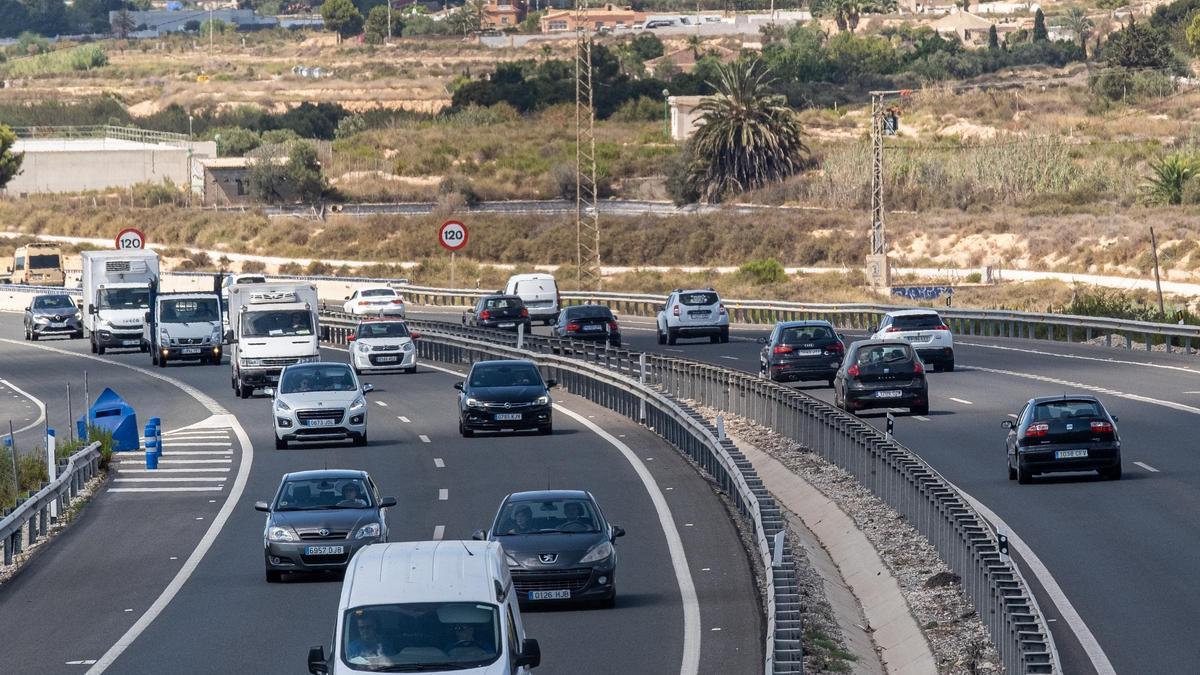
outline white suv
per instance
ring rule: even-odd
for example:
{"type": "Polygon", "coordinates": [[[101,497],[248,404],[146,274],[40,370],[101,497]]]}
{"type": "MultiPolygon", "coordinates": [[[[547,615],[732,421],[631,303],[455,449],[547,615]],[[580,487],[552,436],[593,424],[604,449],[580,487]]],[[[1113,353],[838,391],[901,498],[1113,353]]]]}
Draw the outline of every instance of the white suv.
{"type": "Polygon", "coordinates": [[[925,309],[896,310],[886,313],[871,338],[882,340],[905,340],[916,350],[922,361],[933,366],[937,370],[953,371],[955,366],[953,337],[949,328],[936,311],[925,309]]]}
{"type": "Polygon", "coordinates": [[[676,289],[669,295],[662,311],[658,313],[656,326],[658,343],[674,345],[679,337],[709,337],[712,343],[725,343],[729,341],[729,321],[728,314],[715,290],[710,289],[686,290],[676,289]]]}

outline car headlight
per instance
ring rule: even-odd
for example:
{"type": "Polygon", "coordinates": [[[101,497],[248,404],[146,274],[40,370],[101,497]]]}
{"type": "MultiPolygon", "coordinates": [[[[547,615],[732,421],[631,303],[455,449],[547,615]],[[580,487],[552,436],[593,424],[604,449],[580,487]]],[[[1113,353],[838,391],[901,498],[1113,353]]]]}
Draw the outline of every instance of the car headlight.
{"type": "Polygon", "coordinates": [[[268,531],[268,537],[269,541],[280,542],[292,542],[299,541],[298,537],[290,528],[275,526],[271,526],[268,531]]]}
{"type": "Polygon", "coordinates": [[[612,555],[614,550],[612,545],[609,541],[605,541],[589,549],[588,553],[579,561],[582,563],[596,562],[607,559],[612,555]]]}
{"type": "Polygon", "coordinates": [[[349,409],[351,412],[355,411],[360,410],[366,407],[366,403],[365,398],[360,396],[352,403],[349,409]]]}
{"type": "Polygon", "coordinates": [[[506,561],[509,567],[521,567],[520,563],[510,554],[506,552],[505,555],[506,561]]]}
{"type": "Polygon", "coordinates": [[[468,407],[476,407],[480,406],[480,402],[474,398],[468,397],[465,402],[468,407]]]}
{"type": "Polygon", "coordinates": [[[287,412],[292,411],[290,407],[286,402],[281,399],[277,399],[275,402],[275,410],[283,412],[287,412]]]}
{"type": "Polygon", "coordinates": [[[360,527],[355,536],[355,539],[361,539],[375,537],[379,537],[381,533],[381,525],[378,523],[370,523],[360,527]]]}
{"type": "Polygon", "coordinates": [[[170,343],[171,340],[168,331],[164,329],[160,329],[160,339],[163,344],[170,343]]]}
{"type": "Polygon", "coordinates": [[[210,338],[211,343],[219,344],[223,341],[223,337],[222,332],[220,326],[214,326],[210,338]]]}
{"type": "Polygon", "coordinates": [[[535,402],[538,405],[547,405],[550,403],[550,399],[548,395],[542,395],[537,398],[535,402]]]}

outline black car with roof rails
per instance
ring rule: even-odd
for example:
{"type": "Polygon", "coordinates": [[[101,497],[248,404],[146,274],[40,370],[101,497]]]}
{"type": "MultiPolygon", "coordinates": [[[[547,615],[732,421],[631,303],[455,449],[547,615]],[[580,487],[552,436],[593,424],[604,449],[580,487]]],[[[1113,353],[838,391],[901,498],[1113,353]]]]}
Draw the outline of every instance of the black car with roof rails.
{"type": "Polygon", "coordinates": [[[1015,420],[1003,420],[1002,425],[1008,432],[1006,440],[1008,478],[1027,485],[1034,476],[1041,474],[1096,470],[1102,479],[1118,480],[1122,477],[1121,446],[1116,423],[1118,418],[1110,414],[1094,395],[1064,395],[1029,399],[1015,420]]]}
{"type": "Polygon", "coordinates": [[[831,387],[845,353],[845,347],[841,337],[828,321],[790,321],[777,323],[769,337],[759,339],[764,345],[760,353],[760,376],[779,382],[815,380],[826,380],[831,387]]]}
{"type": "Polygon", "coordinates": [[[474,538],[501,542],[520,603],[593,601],[607,607],[613,606],[616,596],[615,573],[617,565],[616,539],[625,535],[624,529],[608,523],[592,494],[579,490],[545,490],[510,494],[502,501],[490,530],[476,531],[474,538]]]}
{"type": "Polygon", "coordinates": [[[511,330],[516,331],[519,325],[523,325],[525,333],[529,335],[531,328],[531,322],[528,310],[520,297],[515,295],[492,294],[481,297],[473,307],[467,309],[462,316],[462,325],[467,326],[511,330]]]}
{"type": "Polygon", "coordinates": [[[866,409],[908,407],[913,414],[927,414],[929,409],[928,385],[923,364],[911,345],[903,342],[876,340],[855,341],[850,345],[843,363],[834,378],[835,405],[850,412],[866,409]]]}
{"type": "Polygon", "coordinates": [[[492,431],[536,429],[543,434],[551,434],[553,430],[553,402],[548,391],[556,385],[555,379],[543,380],[536,364],[527,360],[494,360],[475,362],[464,381],[455,383],[454,387],[459,391],[459,429],[462,436],[471,437],[477,431],[492,431]]]}
{"type": "Polygon", "coordinates": [[[573,305],[562,309],[552,329],[552,334],[556,337],[581,340],[607,341],[610,346],[617,347],[621,346],[621,335],[617,319],[609,307],[596,304],[573,305]]]}

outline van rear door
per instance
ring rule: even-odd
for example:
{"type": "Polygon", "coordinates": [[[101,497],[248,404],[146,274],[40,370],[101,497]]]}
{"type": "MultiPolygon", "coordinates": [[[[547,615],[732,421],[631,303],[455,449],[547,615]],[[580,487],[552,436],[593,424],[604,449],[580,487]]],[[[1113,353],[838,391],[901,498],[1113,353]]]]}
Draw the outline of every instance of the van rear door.
{"type": "Polygon", "coordinates": [[[557,292],[556,282],[551,278],[536,278],[516,281],[513,293],[521,297],[531,314],[539,314],[543,315],[557,312],[557,292]]]}

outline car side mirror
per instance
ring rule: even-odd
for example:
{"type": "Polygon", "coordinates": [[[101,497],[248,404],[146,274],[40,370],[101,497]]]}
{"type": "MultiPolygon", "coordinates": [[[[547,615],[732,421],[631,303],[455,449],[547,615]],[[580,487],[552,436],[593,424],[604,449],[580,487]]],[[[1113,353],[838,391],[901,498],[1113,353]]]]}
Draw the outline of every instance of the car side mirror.
{"type": "Polygon", "coordinates": [[[388,496],[390,497],[383,497],[380,502],[380,508],[388,508],[393,507],[397,505],[397,498],[388,496]]]}
{"type": "Polygon", "coordinates": [[[516,668],[524,667],[535,668],[540,664],[541,655],[539,643],[534,639],[526,638],[523,642],[520,654],[515,661],[516,668]]]}
{"type": "Polygon", "coordinates": [[[368,393],[374,391],[374,385],[370,383],[364,383],[361,387],[363,394],[368,393]]]}
{"type": "Polygon", "coordinates": [[[264,387],[263,392],[269,397],[274,397],[275,393],[275,389],[272,387],[264,387]]]}
{"type": "Polygon", "coordinates": [[[93,315],[98,313],[97,312],[95,305],[91,304],[89,304],[87,308],[88,313],[93,315]]]}
{"type": "Polygon", "coordinates": [[[270,512],[270,507],[268,503],[264,501],[258,501],[254,503],[254,507],[256,511],[265,512],[270,512]]]}
{"type": "Polygon", "coordinates": [[[482,541],[486,540],[486,530],[480,529],[475,531],[472,535],[472,539],[475,540],[482,541]]]}
{"type": "Polygon", "coordinates": [[[1002,428],[1009,429],[1014,428],[1014,422],[1011,420],[1003,420],[1001,424],[1002,428]]]}
{"type": "Polygon", "coordinates": [[[236,344],[237,340],[233,330],[226,330],[225,337],[224,335],[226,344],[236,344]]]}
{"type": "Polygon", "coordinates": [[[614,539],[622,537],[626,534],[625,530],[619,526],[612,526],[612,538],[614,539]]]}
{"type": "Polygon", "coordinates": [[[352,342],[356,340],[356,334],[354,333],[348,333],[346,337],[347,342],[352,342]]]}
{"type": "Polygon", "coordinates": [[[149,323],[151,322],[151,313],[147,311],[144,315],[144,322],[149,323]]]}
{"type": "Polygon", "coordinates": [[[767,344],[769,340],[768,339],[767,337],[759,337],[757,340],[758,343],[763,344],[767,344]]]}
{"type": "Polygon", "coordinates": [[[461,391],[465,390],[464,389],[464,383],[462,382],[458,382],[454,383],[454,389],[461,391]]]}
{"type": "Polygon", "coordinates": [[[545,384],[547,389],[553,388],[557,385],[557,381],[555,378],[551,378],[546,380],[545,384]]]}
{"type": "Polygon", "coordinates": [[[308,658],[308,668],[311,675],[327,675],[329,671],[325,655],[323,646],[310,647],[308,658]]]}
{"type": "Polygon", "coordinates": [[[1115,415],[1113,415],[1111,416],[1114,423],[1119,421],[1118,417],[1115,415]]]}
{"type": "Polygon", "coordinates": [[[422,334],[414,331],[415,332],[410,332],[410,338],[413,340],[418,340],[422,338],[422,334]]]}

